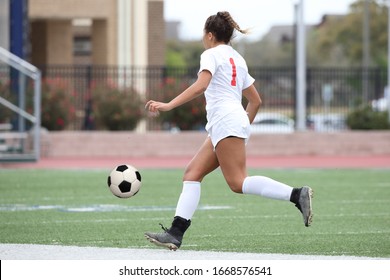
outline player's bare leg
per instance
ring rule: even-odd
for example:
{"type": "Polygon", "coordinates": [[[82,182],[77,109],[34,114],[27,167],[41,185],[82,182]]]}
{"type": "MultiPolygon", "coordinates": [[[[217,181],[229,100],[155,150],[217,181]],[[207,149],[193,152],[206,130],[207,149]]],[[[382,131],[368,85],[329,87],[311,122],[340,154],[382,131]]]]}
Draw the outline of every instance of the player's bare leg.
{"type": "Polygon", "coordinates": [[[307,228],[311,224],[313,215],[312,210],[312,202],[313,192],[310,187],[294,188],[285,184],[263,176],[252,176],[248,177],[246,171],[246,161],[245,144],[244,140],[236,137],[228,137],[219,142],[216,148],[216,153],[224,176],[231,190],[237,193],[242,193],[258,195],[269,198],[289,201],[293,202],[300,211],[302,213],[304,224],[307,228]]]}
{"type": "Polygon", "coordinates": [[[168,229],[161,225],[164,230],[162,233],[145,232],[145,237],[151,242],[159,246],[162,246],[175,251],[181,246],[184,234],[190,225],[192,216],[197,207],[200,194],[197,190],[198,187],[200,193],[200,183],[204,177],[219,166],[218,161],[214,152],[213,147],[209,138],[207,138],[197,153],[186,168],[183,178],[183,190],[178,202],[174,219],[170,228],[168,229]]]}
{"type": "Polygon", "coordinates": [[[197,181],[201,182],[206,175],[210,173],[214,170],[219,167],[219,163],[215,152],[210,138],[208,136],[203,144],[187,166],[184,173],[183,181],[197,181]]]}
{"type": "Polygon", "coordinates": [[[235,137],[227,137],[219,142],[216,147],[216,153],[222,172],[227,183],[233,192],[242,193],[242,187],[244,179],[247,177],[246,164],[246,159],[245,140],[241,138],[235,137]]]}

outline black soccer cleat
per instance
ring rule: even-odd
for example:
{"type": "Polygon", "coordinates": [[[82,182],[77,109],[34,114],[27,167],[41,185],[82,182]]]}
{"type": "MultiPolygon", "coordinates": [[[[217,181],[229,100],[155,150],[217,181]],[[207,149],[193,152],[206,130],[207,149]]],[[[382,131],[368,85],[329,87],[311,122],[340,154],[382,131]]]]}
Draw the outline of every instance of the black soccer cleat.
{"type": "Polygon", "coordinates": [[[162,233],[156,233],[146,232],[144,236],[148,240],[152,243],[158,246],[166,247],[170,250],[176,251],[181,245],[181,241],[178,240],[173,236],[166,231],[162,233]]]}
{"type": "Polygon", "coordinates": [[[291,202],[295,203],[295,206],[299,209],[302,214],[304,223],[306,227],[310,226],[312,222],[313,215],[312,210],[312,204],[313,190],[309,187],[305,186],[301,188],[294,188],[290,199],[291,202]]]}
{"type": "Polygon", "coordinates": [[[155,245],[165,247],[171,250],[175,251],[181,246],[184,233],[187,230],[191,223],[191,220],[187,220],[181,217],[175,216],[170,229],[165,228],[162,224],[160,224],[164,232],[162,233],[155,233],[147,232],[144,234],[145,238],[155,245]]]}

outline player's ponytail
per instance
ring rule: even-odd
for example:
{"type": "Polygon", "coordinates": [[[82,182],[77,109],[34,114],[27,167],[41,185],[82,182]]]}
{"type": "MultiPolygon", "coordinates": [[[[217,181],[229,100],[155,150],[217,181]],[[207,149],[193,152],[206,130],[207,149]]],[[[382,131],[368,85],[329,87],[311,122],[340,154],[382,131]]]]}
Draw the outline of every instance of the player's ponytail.
{"type": "Polygon", "coordinates": [[[248,32],[248,30],[246,28],[245,30],[241,29],[239,25],[234,21],[229,12],[225,11],[221,12],[219,12],[218,11],[217,16],[221,17],[230,24],[230,26],[238,31],[243,34],[247,34],[248,32]]]}
{"type": "Polygon", "coordinates": [[[206,20],[204,28],[205,32],[212,32],[215,37],[217,41],[226,43],[227,44],[230,42],[233,36],[233,32],[236,28],[236,30],[243,34],[247,34],[248,30],[241,29],[239,25],[234,21],[229,12],[223,11],[211,16],[206,20]]]}

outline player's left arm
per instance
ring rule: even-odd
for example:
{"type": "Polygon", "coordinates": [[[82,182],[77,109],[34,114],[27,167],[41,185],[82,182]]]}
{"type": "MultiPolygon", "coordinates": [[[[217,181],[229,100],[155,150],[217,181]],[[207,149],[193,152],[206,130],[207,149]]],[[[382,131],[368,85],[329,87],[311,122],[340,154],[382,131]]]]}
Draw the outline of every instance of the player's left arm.
{"type": "Polygon", "coordinates": [[[259,93],[253,83],[252,85],[242,91],[244,96],[248,101],[248,103],[246,109],[250,123],[252,123],[259,109],[262,102],[259,93]]]}
{"type": "Polygon", "coordinates": [[[156,113],[159,111],[168,111],[180,106],[181,105],[192,100],[193,99],[204,93],[208,86],[211,80],[212,76],[210,72],[205,70],[200,72],[196,81],[184,91],[169,102],[165,103],[152,100],[148,101],[145,106],[150,112],[156,113]]]}

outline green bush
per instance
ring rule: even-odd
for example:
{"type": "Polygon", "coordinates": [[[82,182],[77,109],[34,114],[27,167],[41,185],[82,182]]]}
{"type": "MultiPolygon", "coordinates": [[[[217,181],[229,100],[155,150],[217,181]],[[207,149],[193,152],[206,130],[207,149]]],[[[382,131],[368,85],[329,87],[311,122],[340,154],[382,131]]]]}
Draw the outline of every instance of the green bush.
{"type": "MultiPolygon", "coordinates": [[[[66,80],[59,78],[48,78],[42,79],[41,88],[41,126],[51,131],[60,131],[69,128],[69,126],[73,121],[75,117],[74,96],[76,94],[71,94],[71,87],[66,80]]],[[[33,83],[29,83],[26,98],[26,111],[31,114],[33,113],[34,99],[33,83]]]]}
{"type": "Polygon", "coordinates": [[[53,131],[58,131],[66,129],[68,125],[72,122],[75,116],[75,109],[73,105],[73,97],[70,93],[70,87],[66,81],[62,79],[58,78],[53,79],[46,79],[42,81],[41,106],[41,125],[47,129],[53,131]]]}
{"type": "Polygon", "coordinates": [[[143,112],[142,107],[144,102],[137,92],[133,89],[120,89],[116,87],[108,85],[97,85],[92,91],[92,97],[93,119],[96,129],[101,130],[109,130],[113,131],[124,130],[133,130],[137,125],[143,116],[143,112]]]}
{"type": "Polygon", "coordinates": [[[349,113],[347,117],[347,124],[350,129],[357,130],[377,130],[390,129],[390,126],[388,122],[388,117],[387,112],[383,112],[375,111],[369,106],[365,106],[357,108],[349,113]]]}
{"type": "MultiPolygon", "coordinates": [[[[41,88],[41,126],[51,131],[58,131],[66,129],[74,119],[75,115],[75,109],[73,103],[73,97],[70,93],[71,91],[68,82],[60,78],[53,78],[49,79],[42,79],[41,88]]],[[[33,114],[34,100],[33,82],[29,82],[27,86],[26,97],[26,111],[31,114],[33,114]]],[[[0,95],[9,101],[15,104],[15,100],[17,100],[16,94],[13,97],[8,86],[0,84],[0,95]]],[[[0,122],[9,121],[9,118],[15,114],[9,110],[0,109],[0,122]]]]}
{"type": "MultiPolygon", "coordinates": [[[[0,124],[3,123],[9,123],[11,118],[13,115],[13,111],[12,111],[6,107],[0,104],[0,124]]],[[[3,84],[0,81],[0,96],[8,101],[12,103],[14,103],[13,100],[15,99],[11,94],[9,89],[9,85],[3,84]]]]}
{"type": "MultiPolygon", "coordinates": [[[[203,129],[206,123],[205,97],[202,95],[190,101],[173,110],[166,112],[162,112],[159,118],[163,125],[170,127],[177,127],[181,130],[196,130],[203,129]]],[[[167,102],[173,99],[187,88],[191,84],[187,81],[180,81],[173,78],[167,78],[164,82],[163,89],[164,97],[162,101],[167,102]]]]}

